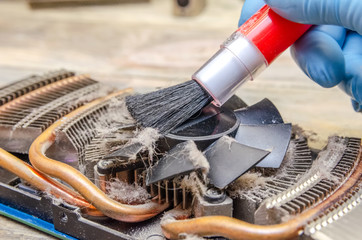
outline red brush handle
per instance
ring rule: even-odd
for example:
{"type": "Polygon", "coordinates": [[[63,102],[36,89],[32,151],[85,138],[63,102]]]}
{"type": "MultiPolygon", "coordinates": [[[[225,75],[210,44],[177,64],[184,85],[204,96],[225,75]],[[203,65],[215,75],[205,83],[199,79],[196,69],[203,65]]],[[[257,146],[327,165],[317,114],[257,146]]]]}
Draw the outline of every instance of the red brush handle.
{"type": "Polygon", "coordinates": [[[302,35],[312,26],[298,23],[292,22],[282,17],[277,14],[266,5],[265,5],[249,19],[237,30],[249,39],[260,51],[264,56],[266,60],[269,64],[278,56],[290,46],[302,35]]]}
{"type": "Polygon", "coordinates": [[[238,87],[248,80],[253,79],[263,70],[279,55],[295,42],[304,33],[312,26],[310,25],[305,25],[292,22],[281,17],[274,12],[265,4],[262,8],[249,19],[221,45],[220,50],[211,57],[198,71],[193,74],[192,78],[200,84],[203,88],[214,100],[214,104],[219,106],[225,103],[231,97],[238,87]]]}

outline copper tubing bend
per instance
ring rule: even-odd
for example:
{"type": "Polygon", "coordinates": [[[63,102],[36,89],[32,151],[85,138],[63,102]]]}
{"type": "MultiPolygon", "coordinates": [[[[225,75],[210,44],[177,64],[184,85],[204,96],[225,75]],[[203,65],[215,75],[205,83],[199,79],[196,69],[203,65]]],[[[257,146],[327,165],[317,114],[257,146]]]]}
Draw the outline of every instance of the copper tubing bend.
{"type": "Polygon", "coordinates": [[[126,89],[95,100],[79,108],[57,121],[42,133],[32,144],[29,151],[29,158],[33,166],[40,171],[50,176],[58,178],[67,183],[80,193],[86,200],[107,216],[125,222],[139,222],[149,219],[165,210],[170,205],[167,203],[160,204],[154,201],[139,205],[129,205],[123,204],[111,199],[102,191],[97,187],[86,177],[74,168],[66,164],[50,158],[46,157],[45,153],[50,146],[55,142],[56,132],[57,128],[60,127],[65,120],[71,119],[81,113],[96,106],[101,103],[110,99],[113,97],[128,93],[132,91],[131,89],[126,89]]]}
{"type": "Polygon", "coordinates": [[[87,214],[94,216],[102,216],[103,214],[97,210],[89,203],[82,197],[79,194],[65,186],[34,169],[34,168],[15,156],[0,148],[0,166],[5,169],[13,173],[22,179],[26,181],[34,187],[42,191],[50,194],[57,198],[61,199],[68,203],[78,207],[87,212],[87,214]]]}
{"type": "Polygon", "coordinates": [[[248,223],[234,218],[222,216],[209,216],[179,221],[175,220],[167,221],[162,224],[162,229],[165,236],[170,239],[178,239],[183,234],[189,234],[201,236],[222,236],[232,240],[251,239],[263,240],[294,239],[298,237],[302,232],[306,224],[316,218],[343,199],[346,194],[353,191],[356,186],[361,182],[362,169],[361,158],[362,147],[360,151],[354,172],[350,176],[337,190],[321,203],[290,220],[281,224],[269,225],[257,225],[248,223]]]}

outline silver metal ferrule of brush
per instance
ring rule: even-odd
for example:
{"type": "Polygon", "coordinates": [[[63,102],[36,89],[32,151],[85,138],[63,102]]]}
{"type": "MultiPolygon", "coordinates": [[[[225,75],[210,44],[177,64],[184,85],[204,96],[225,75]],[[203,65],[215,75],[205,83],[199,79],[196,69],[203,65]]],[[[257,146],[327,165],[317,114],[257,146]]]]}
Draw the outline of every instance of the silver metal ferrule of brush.
{"type": "Polygon", "coordinates": [[[213,55],[198,71],[193,74],[192,79],[198,82],[209,94],[214,100],[214,104],[217,106],[221,106],[233,95],[237,88],[247,80],[253,80],[257,75],[259,73],[267,67],[267,62],[262,54],[256,46],[243,35],[239,32],[234,32],[221,46],[220,50],[213,55]]]}

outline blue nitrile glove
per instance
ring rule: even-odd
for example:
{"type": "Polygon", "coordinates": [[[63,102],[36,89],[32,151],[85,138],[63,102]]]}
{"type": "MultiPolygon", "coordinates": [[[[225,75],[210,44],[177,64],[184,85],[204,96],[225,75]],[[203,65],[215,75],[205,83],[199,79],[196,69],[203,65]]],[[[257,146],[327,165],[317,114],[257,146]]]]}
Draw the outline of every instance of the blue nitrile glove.
{"type": "Polygon", "coordinates": [[[324,87],[332,87],[338,85],[349,95],[351,96],[354,109],[362,112],[362,35],[362,0],[255,0],[246,0],[241,15],[239,22],[239,26],[243,23],[265,3],[269,5],[272,9],[280,15],[292,21],[301,23],[319,25],[314,27],[306,33],[292,46],[291,50],[293,58],[304,72],[317,83],[324,87]]]}

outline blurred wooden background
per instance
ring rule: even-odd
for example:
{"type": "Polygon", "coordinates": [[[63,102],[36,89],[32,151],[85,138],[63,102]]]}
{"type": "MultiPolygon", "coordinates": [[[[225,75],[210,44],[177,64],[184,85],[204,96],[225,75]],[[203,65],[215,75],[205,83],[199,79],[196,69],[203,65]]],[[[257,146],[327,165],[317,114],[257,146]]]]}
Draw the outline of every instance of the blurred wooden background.
{"type": "MultiPolygon", "coordinates": [[[[73,70],[79,73],[89,73],[95,79],[121,88],[132,87],[141,92],[152,90],[159,87],[167,87],[189,79],[192,74],[217,50],[219,46],[236,28],[242,4],[242,0],[208,0],[206,8],[200,15],[193,17],[177,17],[173,15],[171,0],[152,0],[148,3],[89,6],[31,10],[23,0],[1,0],[0,5],[0,85],[19,79],[31,74],[40,74],[50,70],[62,68],[73,70]]],[[[362,137],[362,115],[353,111],[349,98],[337,88],[323,89],[307,78],[295,64],[287,51],[268,69],[259,76],[255,81],[246,83],[236,93],[250,105],[266,97],[272,100],[280,111],[285,121],[297,124],[306,130],[317,134],[316,141],[310,143],[315,147],[323,147],[329,135],[336,135],[362,137]]],[[[50,238],[0,216],[0,239],[43,239],[50,238]]]]}

